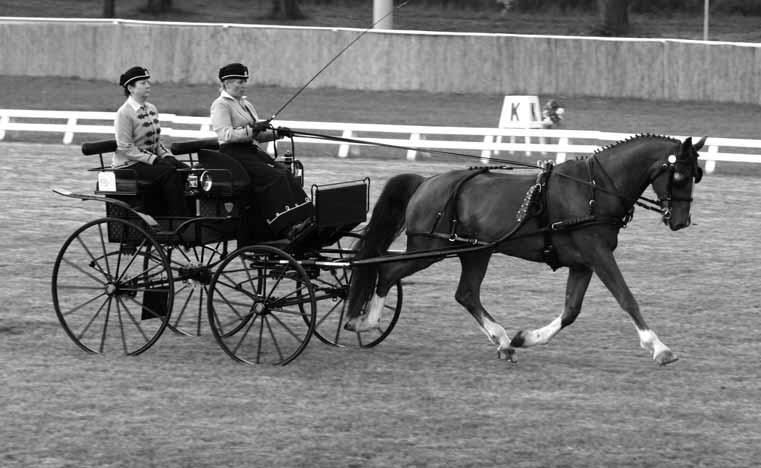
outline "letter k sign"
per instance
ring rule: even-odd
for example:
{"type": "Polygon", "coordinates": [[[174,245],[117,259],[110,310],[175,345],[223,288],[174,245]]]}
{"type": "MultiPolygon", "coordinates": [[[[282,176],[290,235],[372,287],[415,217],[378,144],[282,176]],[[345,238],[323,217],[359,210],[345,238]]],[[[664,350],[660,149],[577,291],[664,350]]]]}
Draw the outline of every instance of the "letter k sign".
{"type": "Polygon", "coordinates": [[[514,121],[512,120],[519,121],[520,119],[518,113],[518,108],[520,104],[521,103],[512,103],[511,106],[511,112],[510,121],[514,121]]]}

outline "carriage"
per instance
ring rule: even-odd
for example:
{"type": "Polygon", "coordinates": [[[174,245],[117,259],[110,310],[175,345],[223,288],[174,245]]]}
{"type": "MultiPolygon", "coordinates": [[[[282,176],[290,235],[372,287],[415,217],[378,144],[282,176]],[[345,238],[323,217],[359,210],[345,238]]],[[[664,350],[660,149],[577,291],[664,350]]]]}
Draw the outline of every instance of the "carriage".
{"type": "MultiPolygon", "coordinates": [[[[369,332],[344,331],[346,300],[352,273],[349,261],[355,253],[354,246],[361,234],[355,229],[367,219],[370,178],[312,186],[311,193],[315,209],[315,229],[298,239],[277,239],[261,233],[244,243],[239,240],[245,171],[237,161],[218,151],[216,138],[174,143],[171,148],[173,155],[187,163],[189,169],[179,169],[186,181],[184,194],[193,215],[186,217],[171,216],[157,200],[150,185],[127,168],[112,168],[104,163],[104,156],[116,150],[114,139],[82,144],[83,155],[99,157],[100,164],[90,170],[98,175],[95,192],[87,195],[54,188],[55,193],[76,199],[103,202],[106,216],[84,223],[65,240],[55,260],[52,278],[52,297],[56,314],[67,335],[83,350],[94,353],[114,351],[136,356],[153,346],[167,329],[182,335],[201,335],[210,331],[217,343],[233,359],[247,363],[288,364],[304,350],[313,335],[327,345],[372,347],[384,340],[393,329],[402,307],[402,283],[397,283],[384,308],[383,325],[369,332]]],[[[304,165],[294,157],[294,140],[281,160],[304,186],[304,165]]]]}
{"type": "MultiPolygon", "coordinates": [[[[173,146],[173,153],[188,156],[186,198],[196,209],[193,217],[150,216],[149,198],[142,195],[141,183],[126,170],[104,168],[102,153],[115,150],[114,141],[83,145],[84,154],[99,154],[98,183],[94,196],[57,191],[73,198],[106,202],[106,217],[82,225],[64,244],[54,265],[52,288],[55,310],[68,335],[86,351],[103,352],[107,343],[120,345],[125,354],[138,354],[149,348],[167,327],[178,333],[200,334],[204,307],[215,339],[230,357],[243,362],[286,364],[301,354],[313,334],[326,344],[343,345],[350,341],[363,347],[375,346],[388,336],[397,321],[402,301],[401,279],[445,258],[459,257],[462,271],[454,298],[465,307],[497,349],[499,356],[512,361],[516,348],[545,344],[578,316],[590,278],[596,273],[634,322],[641,344],[659,365],[678,359],[647,325],[613,257],[619,231],[632,219],[635,204],[660,213],[663,222],[674,232],[689,226],[693,187],[703,178],[697,157],[707,138],[697,141],[650,134],[637,135],[601,149],[586,158],[546,167],[537,175],[508,174],[519,162],[503,160],[510,166],[473,167],[426,178],[416,174],[401,174],[390,178],[376,202],[372,217],[360,233],[352,230],[367,219],[369,179],[312,187],[316,230],[297,240],[263,238],[254,244],[234,245],[239,217],[242,167],[214,149],[216,142],[203,139],[173,146]],[[564,310],[558,318],[542,328],[519,331],[511,338],[484,308],[480,299],[481,282],[493,252],[569,269],[564,310]],[[391,254],[387,249],[403,230],[408,235],[405,253],[391,254]],[[641,195],[649,185],[657,193],[657,201],[641,195]]],[[[303,178],[303,165],[290,154],[284,158],[294,175],[303,178]]]]}

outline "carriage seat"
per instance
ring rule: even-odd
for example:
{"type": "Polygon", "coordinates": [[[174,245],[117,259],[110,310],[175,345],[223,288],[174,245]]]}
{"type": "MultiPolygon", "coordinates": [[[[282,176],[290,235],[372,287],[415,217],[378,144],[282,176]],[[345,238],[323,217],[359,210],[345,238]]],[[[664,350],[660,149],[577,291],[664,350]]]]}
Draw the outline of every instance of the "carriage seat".
{"type": "Polygon", "coordinates": [[[117,148],[116,140],[110,139],[91,142],[86,142],[82,144],[81,149],[83,154],[89,156],[98,154],[100,161],[100,166],[89,169],[90,171],[107,172],[113,172],[116,176],[116,191],[101,191],[100,186],[95,193],[122,193],[128,195],[134,195],[142,190],[147,189],[152,185],[152,181],[137,178],[135,171],[130,170],[129,167],[119,168],[115,168],[110,165],[105,163],[103,155],[109,153],[114,153],[117,148]]]}

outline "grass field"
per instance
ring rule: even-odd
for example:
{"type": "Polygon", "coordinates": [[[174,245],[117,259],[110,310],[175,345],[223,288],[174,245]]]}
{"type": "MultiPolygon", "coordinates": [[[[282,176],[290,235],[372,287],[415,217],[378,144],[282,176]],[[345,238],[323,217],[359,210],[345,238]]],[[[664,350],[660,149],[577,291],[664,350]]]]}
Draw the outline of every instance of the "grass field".
{"type": "MultiPolygon", "coordinates": [[[[329,348],[315,339],[297,360],[285,368],[238,366],[219,349],[207,329],[201,337],[182,337],[166,332],[152,349],[138,357],[87,355],[78,349],[57,323],[50,296],[51,269],[60,245],[79,225],[103,215],[103,206],[59,197],[51,193],[52,186],[91,192],[95,177],[84,169],[96,164],[82,156],[77,146],[60,146],[60,135],[8,134],[0,149],[4,164],[0,179],[0,236],[4,241],[0,265],[0,364],[4,394],[0,404],[0,467],[163,467],[215,466],[395,467],[399,466],[632,467],[753,467],[761,456],[761,390],[759,386],[761,303],[757,288],[760,179],[745,168],[709,176],[696,188],[692,227],[673,234],[652,214],[641,210],[620,236],[618,260],[649,324],[681,358],[674,364],[660,369],[639,346],[634,327],[599,281],[593,279],[580,318],[545,347],[519,351],[517,365],[501,361],[471,318],[453,299],[459,268],[455,261],[445,261],[404,281],[404,306],[399,323],[386,342],[371,350],[329,348]]],[[[497,124],[502,96],[342,91],[310,88],[281,115],[283,119],[443,125],[492,126],[497,124]]],[[[559,97],[567,110],[566,127],[574,129],[759,138],[758,106],[559,97]]],[[[546,324],[558,315],[564,296],[565,272],[552,273],[546,266],[496,256],[483,286],[483,303],[509,333],[546,324]]],[[[59,78],[0,77],[0,108],[115,110],[124,98],[115,84],[59,78]]],[[[339,160],[324,153],[303,153],[308,185],[371,176],[373,202],[388,177],[401,172],[436,173],[468,163],[443,163],[439,157],[410,163],[397,153],[381,161],[365,158],[339,160]]],[[[157,83],[152,100],[162,112],[206,116],[216,88],[157,83]]],[[[274,111],[294,93],[294,89],[264,88],[249,92],[263,115],[274,111]]],[[[15,3],[48,15],[50,2],[15,3]]],[[[83,2],[59,2],[57,8],[63,11],[83,2]]],[[[122,8],[139,2],[116,2],[122,8]]]]}
{"type": "MultiPolygon", "coordinates": [[[[239,366],[223,354],[208,332],[194,339],[166,333],[152,349],[137,358],[85,355],[66,337],[56,320],[50,300],[50,273],[57,250],[73,229],[103,213],[100,204],[56,197],[50,187],[90,191],[94,180],[76,146],[0,143],[5,163],[0,188],[5,207],[0,213],[0,234],[5,241],[0,267],[0,353],[4,396],[0,413],[0,465],[13,467],[232,466],[604,466],[751,467],[760,457],[761,414],[758,361],[761,302],[756,288],[759,257],[756,247],[761,179],[741,176],[709,176],[696,188],[692,227],[673,234],[652,214],[640,211],[621,236],[617,259],[651,326],[681,358],[677,363],[660,369],[639,346],[633,326],[598,281],[593,279],[580,319],[547,346],[518,352],[518,364],[501,362],[470,316],[452,300],[459,266],[447,260],[405,281],[405,304],[399,324],[387,340],[373,350],[335,349],[314,341],[296,361],[284,368],[239,366]]],[[[500,257],[493,260],[483,288],[485,305],[509,332],[543,325],[558,315],[563,299],[564,272],[553,273],[545,266],[500,257]]],[[[312,158],[307,162],[307,185],[372,175],[374,200],[387,177],[400,172],[437,173],[457,165],[429,162],[350,160],[351,164],[332,158],[312,158]]]]}

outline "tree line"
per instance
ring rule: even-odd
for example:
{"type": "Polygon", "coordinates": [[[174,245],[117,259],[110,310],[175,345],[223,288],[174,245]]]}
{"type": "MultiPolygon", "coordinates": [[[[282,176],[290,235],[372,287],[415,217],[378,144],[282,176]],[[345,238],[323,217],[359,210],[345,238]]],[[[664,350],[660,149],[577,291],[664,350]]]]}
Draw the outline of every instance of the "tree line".
{"type": "MultiPolygon", "coordinates": [[[[698,12],[702,12],[705,0],[409,0],[416,5],[424,7],[478,10],[492,9],[505,11],[528,12],[548,11],[553,12],[567,12],[571,11],[586,12],[596,11],[600,19],[599,26],[595,32],[602,35],[625,35],[629,29],[629,13],[698,12]]],[[[302,19],[307,18],[300,6],[308,4],[328,7],[334,5],[362,7],[357,0],[259,0],[270,3],[270,16],[274,19],[302,19]]],[[[761,0],[710,0],[711,12],[749,15],[761,15],[761,0]]],[[[157,14],[170,12],[173,7],[173,0],[146,0],[144,11],[157,14]]],[[[103,0],[103,17],[114,17],[116,0],[103,0]]],[[[372,0],[364,0],[367,7],[372,6],[372,0]]],[[[394,0],[394,4],[399,4],[404,0],[394,0]]]]}

